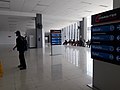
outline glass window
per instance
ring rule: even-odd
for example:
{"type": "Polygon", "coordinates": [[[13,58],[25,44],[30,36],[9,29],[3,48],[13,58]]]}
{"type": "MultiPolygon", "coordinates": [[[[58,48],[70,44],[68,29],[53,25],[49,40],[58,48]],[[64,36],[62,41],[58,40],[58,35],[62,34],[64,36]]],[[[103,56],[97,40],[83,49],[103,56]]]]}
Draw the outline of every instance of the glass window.
{"type": "Polygon", "coordinates": [[[74,24],[75,30],[75,41],[77,41],[77,23],[74,24]]]}
{"type": "Polygon", "coordinates": [[[69,25],[69,41],[71,38],[71,29],[69,25]]]}
{"type": "Polygon", "coordinates": [[[70,28],[66,27],[66,39],[69,40],[69,29],[70,28]]]}
{"type": "Polygon", "coordinates": [[[72,23],[72,41],[74,38],[74,25],[72,23]]]}
{"type": "Polygon", "coordinates": [[[73,36],[72,24],[70,25],[71,29],[71,38],[72,40],[73,36]]]}
{"type": "Polygon", "coordinates": [[[90,40],[91,38],[91,27],[87,27],[87,40],[90,40]]]}
{"type": "Polygon", "coordinates": [[[62,41],[63,43],[66,39],[66,28],[63,28],[62,31],[62,41]]]}
{"type": "Polygon", "coordinates": [[[80,34],[80,29],[78,29],[79,23],[78,21],[77,23],[77,40],[79,40],[80,34]]]}
{"type": "Polygon", "coordinates": [[[88,16],[87,19],[87,38],[85,39],[90,40],[91,38],[91,16],[88,16]]]}

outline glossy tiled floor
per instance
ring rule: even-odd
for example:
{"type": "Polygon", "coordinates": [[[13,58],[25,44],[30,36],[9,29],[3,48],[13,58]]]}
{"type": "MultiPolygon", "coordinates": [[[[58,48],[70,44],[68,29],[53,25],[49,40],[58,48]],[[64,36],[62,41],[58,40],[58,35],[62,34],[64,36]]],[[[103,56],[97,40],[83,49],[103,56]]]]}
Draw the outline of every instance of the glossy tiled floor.
{"type": "Polygon", "coordinates": [[[0,79],[0,90],[91,90],[90,88],[86,86],[88,84],[92,82],[92,60],[90,57],[90,49],[88,48],[79,47],[65,46],[53,47],[53,54],[52,56],[50,55],[51,51],[50,52],[50,48],[48,45],[44,50],[42,49],[32,49],[28,50],[25,54],[27,65],[27,70],[24,70],[20,71],[17,67],[17,66],[19,63],[18,55],[17,51],[12,51],[12,46],[8,45],[10,46],[3,45],[5,46],[0,46],[0,60],[2,60],[2,62],[4,70],[4,74],[3,78],[0,79]]]}

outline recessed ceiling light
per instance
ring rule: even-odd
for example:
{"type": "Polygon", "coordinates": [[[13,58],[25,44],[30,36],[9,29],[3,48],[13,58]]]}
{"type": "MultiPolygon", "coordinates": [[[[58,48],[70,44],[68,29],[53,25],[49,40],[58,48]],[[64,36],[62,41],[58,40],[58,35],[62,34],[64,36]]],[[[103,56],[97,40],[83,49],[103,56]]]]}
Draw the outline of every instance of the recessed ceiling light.
{"type": "MultiPolygon", "coordinates": [[[[41,13],[43,11],[35,10],[31,10],[34,12],[41,13]]],[[[34,20],[33,18],[32,20],[34,20]]]]}
{"type": "Polygon", "coordinates": [[[86,12],[91,12],[93,11],[87,10],[83,11],[86,12]]]}
{"type": "Polygon", "coordinates": [[[41,4],[37,4],[37,6],[46,6],[46,7],[50,5],[41,4]]]}
{"type": "Polygon", "coordinates": [[[105,7],[109,7],[105,5],[100,5],[98,6],[105,7]]]}
{"type": "Polygon", "coordinates": [[[89,5],[93,3],[82,1],[81,3],[85,4],[89,4],[89,5]]]}

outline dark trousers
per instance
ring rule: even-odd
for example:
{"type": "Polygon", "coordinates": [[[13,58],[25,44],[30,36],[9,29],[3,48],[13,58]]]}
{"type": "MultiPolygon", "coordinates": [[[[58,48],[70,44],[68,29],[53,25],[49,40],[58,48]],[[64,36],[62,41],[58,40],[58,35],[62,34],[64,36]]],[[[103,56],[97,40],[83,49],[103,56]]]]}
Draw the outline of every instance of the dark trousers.
{"type": "Polygon", "coordinates": [[[19,55],[20,65],[25,68],[26,68],[26,64],[24,55],[24,51],[19,51],[19,55]]]}

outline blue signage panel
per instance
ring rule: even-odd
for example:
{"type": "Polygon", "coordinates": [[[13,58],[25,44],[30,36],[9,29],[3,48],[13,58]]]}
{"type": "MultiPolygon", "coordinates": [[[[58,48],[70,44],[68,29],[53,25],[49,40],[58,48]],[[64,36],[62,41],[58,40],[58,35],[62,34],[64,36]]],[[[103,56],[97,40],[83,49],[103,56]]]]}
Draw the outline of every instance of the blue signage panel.
{"type": "Polygon", "coordinates": [[[52,33],[52,37],[56,36],[57,37],[61,36],[61,33],[52,33]]]}
{"type": "Polygon", "coordinates": [[[91,48],[91,50],[101,50],[105,51],[112,52],[114,51],[114,47],[113,46],[101,45],[92,45],[91,48]]]}
{"type": "Polygon", "coordinates": [[[113,41],[114,40],[114,36],[112,35],[93,35],[91,39],[93,40],[100,41],[113,41]]]}
{"type": "Polygon", "coordinates": [[[104,26],[97,26],[92,28],[91,32],[110,32],[115,30],[115,26],[113,25],[108,25],[104,26]]]}
{"type": "Polygon", "coordinates": [[[61,45],[61,30],[52,30],[50,31],[51,37],[51,45],[61,45]]]}
{"type": "Polygon", "coordinates": [[[114,56],[111,54],[99,52],[94,52],[93,50],[92,55],[93,57],[97,57],[104,60],[114,60],[114,56]]]}
{"type": "Polygon", "coordinates": [[[91,31],[91,56],[94,60],[95,59],[111,63],[115,64],[120,65],[120,23],[111,23],[113,24],[109,24],[94,26],[92,26],[91,31]]]}

